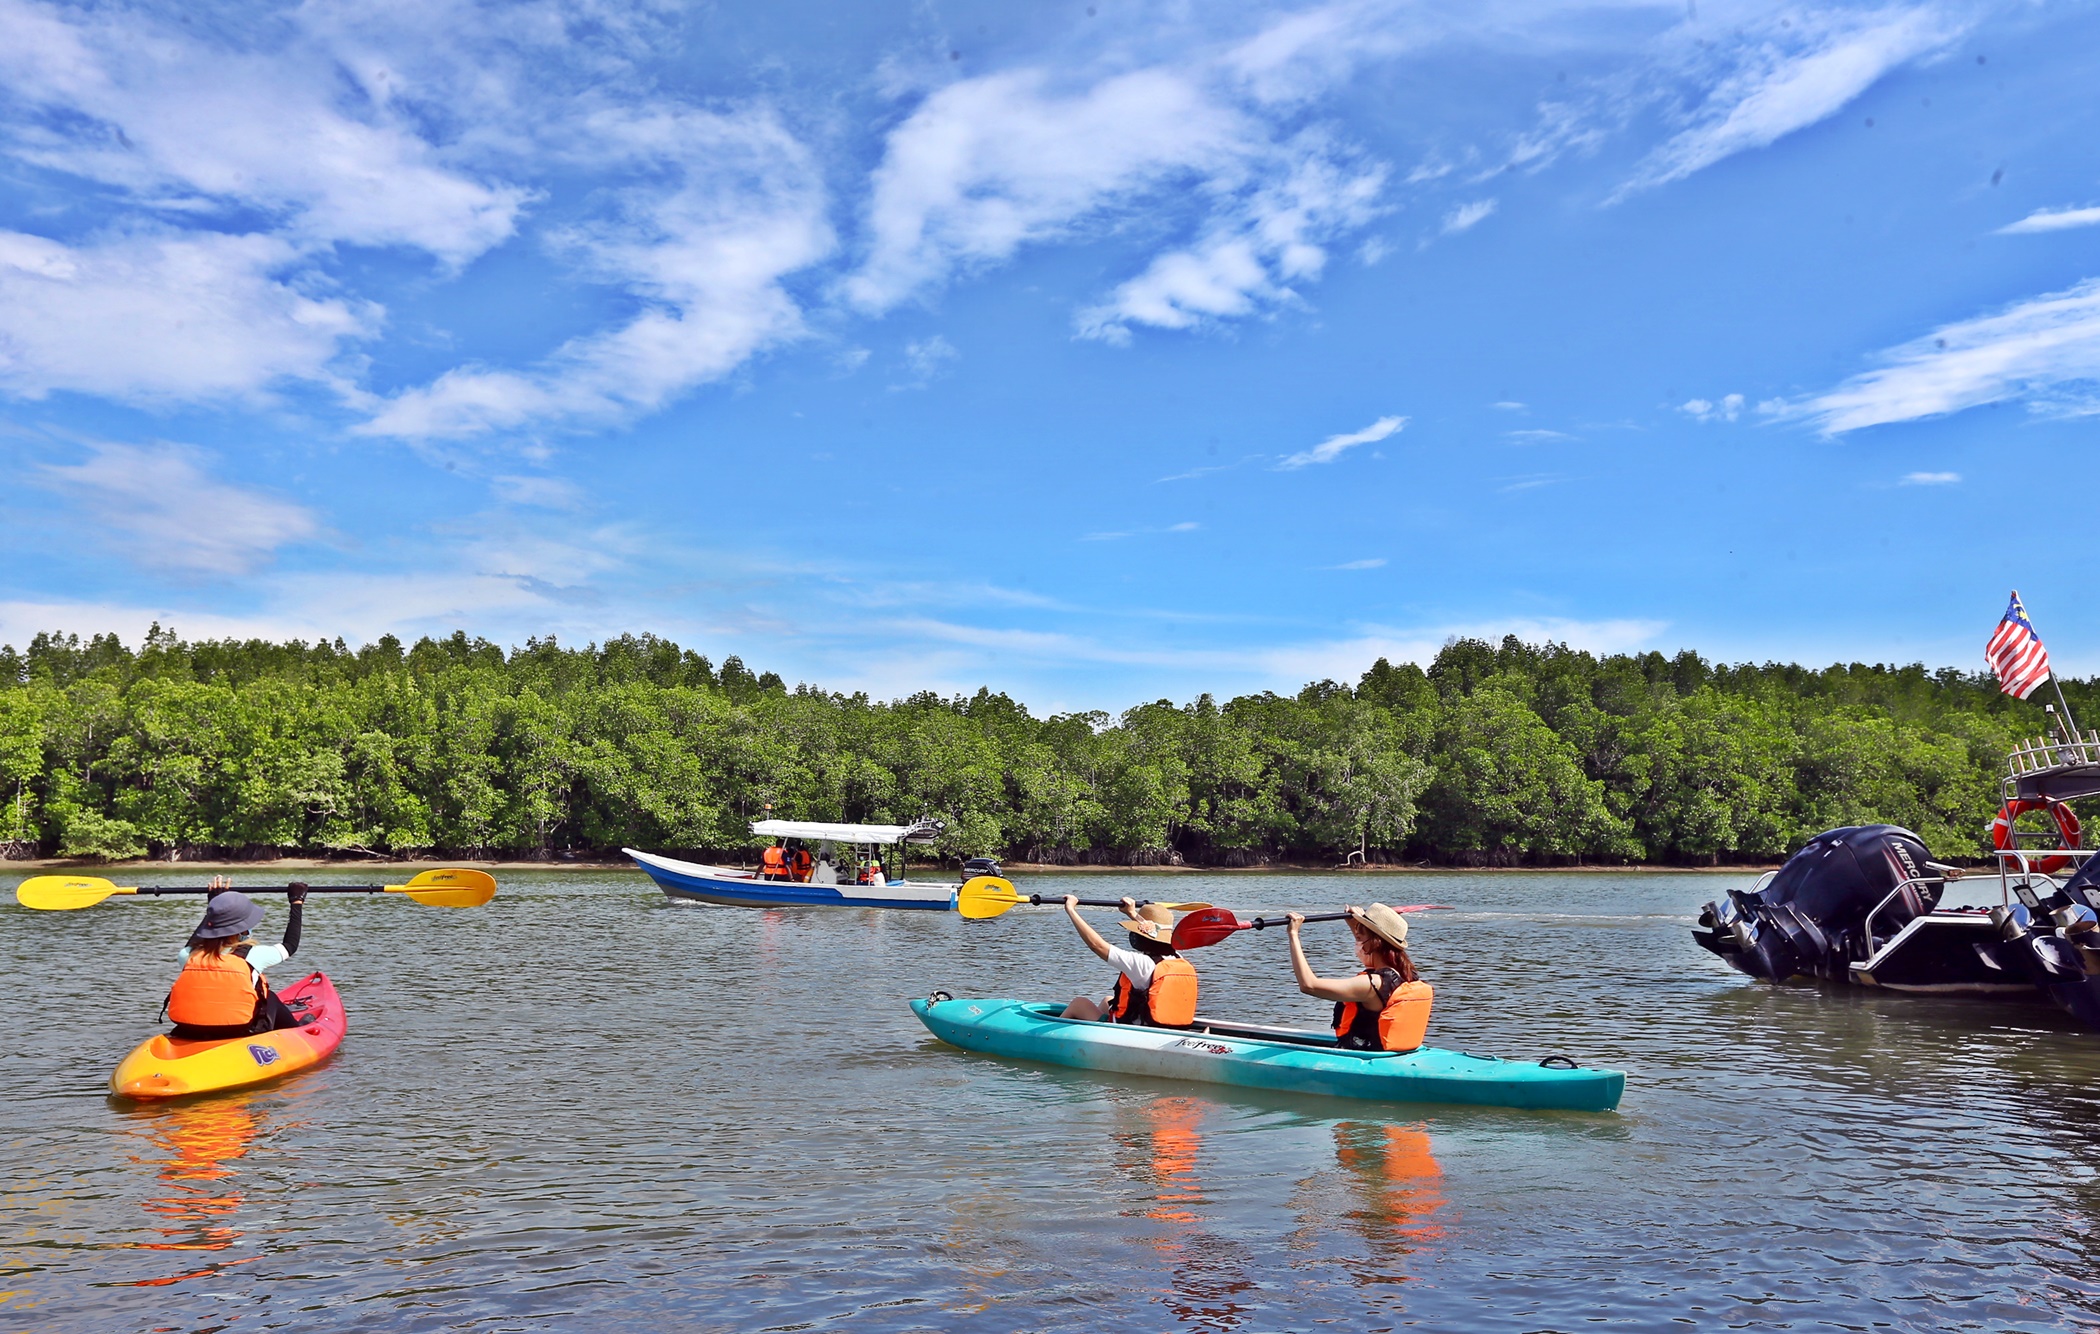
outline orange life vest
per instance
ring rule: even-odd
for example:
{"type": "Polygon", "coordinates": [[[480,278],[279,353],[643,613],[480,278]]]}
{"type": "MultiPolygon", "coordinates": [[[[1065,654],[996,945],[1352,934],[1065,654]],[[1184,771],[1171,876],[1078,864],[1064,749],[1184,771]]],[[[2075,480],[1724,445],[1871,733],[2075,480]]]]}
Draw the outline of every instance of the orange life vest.
{"type": "Polygon", "coordinates": [[[787,875],[787,866],[785,849],[777,845],[765,848],[762,853],[761,864],[761,878],[785,879],[787,875]]]}
{"type": "Polygon", "coordinates": [[[1155,961],[1151,983],[1144,990],[1133,988],[1127,976],[1119,973],[1109,1015],[1111,1022],[1177,1028],[1184,1028],[1193,1023],[1197,1009],[1198,981],[1196,970],[1184,959],[1175,957],[1155,961]]]}
{"type": "Polygon", "coordinates": [[[793,879],[798,882],[807,882],[810,878],[814,862],[812,854],[806,849],[799,849],[793,855],[793,879]]]}
{"type": "Polygon", "coordinates": [[[1373,986],[1387,996],[1384,1007],[1374,1012],[1355,1002],[1335,1004],[1333,1027],[1341,1047],[1351,1050],[1413,1051],[1423,1045],[1433,1002],[1433,989],[1426,981],[1400,982],[1397,969],[1363,970],[1363,975],[1374,978],[1373,986]]]}
{"type": "Polygon", "coordinates": [[[864,868],[860,878],[862,884],[885,884],[886,880],[879,863],[864,868]]]}
{"type": "Polygon", "coordinates": [[[264,978],[250,966],[244,956],[230,951],[220,955],[203,951],[191,953],[169,993],[166,1008],[169,1019],[177,1025],[193,1028],[230,1028],[251,1025],[268,990],[264,978]]]}

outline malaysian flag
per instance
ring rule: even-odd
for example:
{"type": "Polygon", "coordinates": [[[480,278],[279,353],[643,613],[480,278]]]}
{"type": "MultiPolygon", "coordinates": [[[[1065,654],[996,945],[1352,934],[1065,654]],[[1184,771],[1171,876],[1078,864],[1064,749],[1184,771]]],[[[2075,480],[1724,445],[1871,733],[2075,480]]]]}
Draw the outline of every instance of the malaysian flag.
{"type": "Polygon", "coordinates": [[[2028,619],[2016,589],[2007,612],[1986,646],[1986,656],[2005,693],[2025,700],[2050,674],[2051,669],[2046,651],[2028,619]]]}

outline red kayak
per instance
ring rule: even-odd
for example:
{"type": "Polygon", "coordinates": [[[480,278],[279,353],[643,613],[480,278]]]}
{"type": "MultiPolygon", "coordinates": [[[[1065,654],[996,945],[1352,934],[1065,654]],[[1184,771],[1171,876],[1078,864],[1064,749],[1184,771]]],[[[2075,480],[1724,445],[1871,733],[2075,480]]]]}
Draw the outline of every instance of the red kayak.
{"type": "Polygon", "coordinates": [[[313,1066],[332,1055],[346,1034],[347,1020],[335,989],[323,973],[317,971],[276,993],[304,1021],[301,1026],[230,1038],[194,1040],[156,1034],[131,1052],[117,1067],[110,1084],[113,1095],[136,1100],[164,1099],[255,1086],[313,1066]]]}

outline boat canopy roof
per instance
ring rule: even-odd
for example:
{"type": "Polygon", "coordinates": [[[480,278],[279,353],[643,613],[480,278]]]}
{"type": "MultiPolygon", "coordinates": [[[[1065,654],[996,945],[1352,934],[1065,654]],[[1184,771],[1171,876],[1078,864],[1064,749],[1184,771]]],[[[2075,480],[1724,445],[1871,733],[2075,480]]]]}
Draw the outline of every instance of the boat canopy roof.
{"type": "Polygon", "coordinates": [[[2013,775],[2016,793],[2022,800],[2035,801],[2043,800],[2060,802],[2100,794],[2100,764],[2086,763],[2074,763],[2013,775]]]}
{"type": "Polygon", "coordinates": [[[787,837],[844,843],[889,845],[901,842],[933,842],[945,829],[942,821],[923,819],[909,826],[833,823],[780,820],[761,820],[750,823],[751,833],[763,837],[787,837]]]}

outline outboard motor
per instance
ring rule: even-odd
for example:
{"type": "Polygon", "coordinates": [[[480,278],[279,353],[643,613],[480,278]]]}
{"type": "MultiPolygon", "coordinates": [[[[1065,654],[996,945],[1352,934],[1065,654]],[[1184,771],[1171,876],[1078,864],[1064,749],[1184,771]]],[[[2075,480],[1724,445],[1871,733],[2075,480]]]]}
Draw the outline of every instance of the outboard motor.
{"type": "MultiPolygon", "coordinates": [[[[1890,824],[1839,828],[1820,834],[1798,851],[1757,891],[1737,891],[1704,907],[1694,931],[1695,941],[1746,974],[1776,981],[1803,975],[1847,982],[1850,963],[1866,959],[1869,947],[1866,919],[1899,884],[1928,875],[1929,852],[1915,833],[1890,824]]],[[[1876,918],[1875,929],[1884,936],[1937,906],[1940,884],[1911,885],[1876,918]]]]}
{"type": "Polygon", "coordinates": [[[964,862],[962,868],[963,877],[966,881],[981,876],[998,876],[1000,872],[999,862],[995,858],[984,856],[970,858],[964,862]]]}

